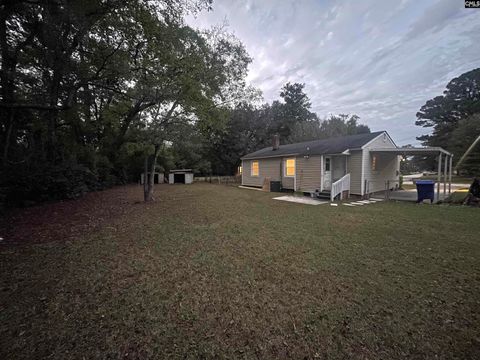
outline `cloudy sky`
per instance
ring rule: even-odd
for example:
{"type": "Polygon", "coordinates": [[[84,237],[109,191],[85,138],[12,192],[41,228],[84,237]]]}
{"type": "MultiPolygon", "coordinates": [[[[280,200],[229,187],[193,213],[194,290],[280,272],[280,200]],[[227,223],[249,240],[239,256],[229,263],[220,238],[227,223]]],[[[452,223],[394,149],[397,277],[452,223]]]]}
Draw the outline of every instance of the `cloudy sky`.
{"type": "Polygon", "coordinates": [[[399,145],[416,142],[415,137],[429,131],[414,125],[416,112],[429,99],[442,93],[448,81],[464,72],[480,66],[480,9],[464,9],[464,0],[366,0],[344,1],[304,0],[215,0],[212,12],[203,12],[187,20],[191,25],[201,28],[224,24],[243,42],[254,60],[250,67],[248,82],[262,90],[264,98],[268,102],[279,98],[279,90],[285,82],[301,82],[306,84],[306,92],[311,98],[313,109],[320,117],[331,113],[355,113],[373,130],[387,130],[399,145]]]}

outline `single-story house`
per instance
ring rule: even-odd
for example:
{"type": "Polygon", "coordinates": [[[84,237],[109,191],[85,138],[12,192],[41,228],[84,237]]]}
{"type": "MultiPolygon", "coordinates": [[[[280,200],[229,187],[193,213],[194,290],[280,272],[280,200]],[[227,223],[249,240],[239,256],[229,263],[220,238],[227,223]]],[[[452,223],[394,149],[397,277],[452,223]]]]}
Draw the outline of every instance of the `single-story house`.
{"type": "Polygon", "coordinates": [[[446,156],[452,155],[441,148],[398,148],[392,139],[386,131],[368,133],[283,145],[279,145],[278,136],[274,137],[272,146],[253,152],[242,157],[242,186],[262,187],[267,178],[271,181],[280,181],[283,189],[310,193],[317,192],[330,193],[332,199],[346,192],[359,196],[385,190],[387,186],[394,188],[399,186],[400,162],[402,155],[427,152],[433,154],[439,154],[440,164],[442,155],[445,155],[445,167],[447,162],[446,156]]]}

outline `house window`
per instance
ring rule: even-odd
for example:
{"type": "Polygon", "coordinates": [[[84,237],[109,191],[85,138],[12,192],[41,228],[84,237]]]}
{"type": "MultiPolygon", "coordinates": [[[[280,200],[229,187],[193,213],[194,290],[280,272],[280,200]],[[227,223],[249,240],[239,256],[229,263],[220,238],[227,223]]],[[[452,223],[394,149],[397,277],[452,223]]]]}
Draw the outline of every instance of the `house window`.
{"type": "Polygon", "coordinates": [[[237,172],[240,176],[242,173],[242,166],[238,166],[237,172]]]}
{"type": "Polygon", "coordinates": [[[371,169],[372,171],[376,171],[377,169],[377,156],[375,155],[372,156],[371,169]]]}
{"type": "Polygon", "coordinates": [[[325,171],[330,171],[330,162],[332,160],[328,157],[326,158],[325,159],[325,171]]]}
{"type": "Polygon", "coordinates": [[[259,165],[258,161],[252,161],[251,166],[251,176],[259,176],[259,165]]]}
{"type": "Polygon", "coordinates": [[[285,162],[285,176],[290,177],[296,176],[295,175],[295,159],[286,159],[285,162]]]}

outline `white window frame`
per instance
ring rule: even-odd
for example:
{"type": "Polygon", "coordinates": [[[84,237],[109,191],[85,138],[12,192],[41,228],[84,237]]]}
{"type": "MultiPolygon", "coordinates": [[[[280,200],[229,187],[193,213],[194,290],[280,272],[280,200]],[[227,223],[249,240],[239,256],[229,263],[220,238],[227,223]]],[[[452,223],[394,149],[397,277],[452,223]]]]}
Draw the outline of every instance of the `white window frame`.
{"type": "Polygon", "coordinates": [[[255,160],[253,161],[251,161],[251,171],[250,175],[253,177],[258,177],[260,172],[260,170],[259,161],[255,160]],[[258,164],[257,168],[258,170],[258,172],[255,176],[253,173],[253,164],[256,162],[258,164]]]}
{"type": "Polygon", "coordinates": [[[376,155],[372,155],[371,161],[371,165],[370,167],[371,171],[377,171],[378,169],[378,156],[376,155]]]}
{"type": "Polygon", "coordinates": [[[294,158],[287,158],[285,159],[284,160],[284,177],[294,178],[296,173],[296,159],[294,158]],[[287,161],[289,160],[293,160],[294,162],[294,174],[292,175],[287,175],[287,161]]]}
{"type": "Polygon", "coordinates": [[[325,156],[324,165],[324,171],[327,171],[332,172],[332,160],[331,156],[325,156]],[[327,167],[327,162],[328,164],[328,170],[327,167]]]}

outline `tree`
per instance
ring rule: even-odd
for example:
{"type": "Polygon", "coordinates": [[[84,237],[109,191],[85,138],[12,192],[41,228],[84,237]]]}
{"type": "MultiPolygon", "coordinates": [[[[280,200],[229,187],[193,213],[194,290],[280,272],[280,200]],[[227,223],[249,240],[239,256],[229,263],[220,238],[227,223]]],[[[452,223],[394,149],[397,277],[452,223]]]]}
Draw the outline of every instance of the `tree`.
{"type": "MultiPolygon", "coordinates": [[[[168,135],[168,130],[176,126],[197,122],[202,126],[214,125],[217,119],[212,114],[212,109],[225,102],[233,92],[238,93],[242,86],[250,60],[242,44],[234,38],[218,30],[201,34],[189,28],[181,27],[178,38],[182,40],[176,50],[180,58],[173,63],[178,74],[167,76],[160,74],[152,80],[152,74],[157,74],[158,69],[169,67],[168,63],[160,64],[156,63],[150,68],[148,81],[150,91],[154,90],[161,96],[154,100],[156,108],[155,113],[148,119],[147,128],[152,135],[154,149],[151,167],[151,174],[153,174],[156,164],[157,155],[161,145],[168,135]]],[[[153,201],[153,176],[151,176],[146,190],[145,201],[153,201]]],[[[163,53],[163,49],[155,48],[151,51],[163,53]]]]}
{"type": "MultiPolygon", "coordinates": [[[[427,101],[421,108],[417,115],[416,125],[433,129],[431,134],[418,137],[417,139],[422,141],[424,145],[433,146],[441,146],[454,153],[454,159],[458,160],[467,147],[470,136],[475,136],[476,129],[475,125],[476,114],[480,114],[480,68],[469,71],[450,81],[442,95],[427,101]],[[470,135],[466,129],[475,132],[470,135]]],[[[469,161],[469,166],[479,167],[474,164],[480,164],[480,158],[469,161]]]]}
{"type": "Polygon", "coordinates": [[[211,169],[215,174],[224,175],[230,175],[235,173],[236,169],[240,163],[240,157],[261,147],[267,146],[270,141],[271,132],[268,130],[270,125],[268,116],[269,106],[264,105],[259,108],[255,108],[252,104],[244,102],[240,104],[233,109],[225,109],[225,126],[204,132],[205,139],[205,156],[211,163],[211,169]]]}
{"type": "Polygon", "coordinates": [[[313,121],[316,119],[316,115],[310,111],[311,103],[306,93],[304,92],[305,84],[295,83],[286,83],[282,88],[280,92],[280,96],[284,102],[274,101],[270,108],[270,114],[267,114],[272,118],[270,133],[279,133],[281,142],[291,142],[295,126],[313,121]]]}
{"type": "Polygon", "coordinates": [[[137,178],[138,167],[132,165],[132,159],[160,146],[163,136],[145,136],[146,132],[154,134],[164,125],[173,121],[208,123],[210,109],[241,94],[249,58],[240,42],[220,29],[203,32],[188,27],[183,20],[184,14],[210,7],[210,0],[189,1],[171,0],[143,1],[139,0],[71,1],[61,0],[49,2],[20,1],[2,1],[0,16],[1,93],[0,104],[1,189],[6,189],[7,201],[71,197],[77,196],[87,189],[94,189],[137,178]],[[161,109],[157,118],[147,115],[152,109],[161,109]]]}
{"type": "Polygon", "coordinates": [[[356,115],[342,114],[337,115],[332,115],[321,123],[320,130],[322,137],[326,138],[352,135],[366,133],[370,133],[370,129],[367,125],[359,124],[358,122],[360,118],[356,115]]]}
{"type": "MultiPolygon", "coordinates": [[[[480,112],[460,121],[459,120],[457,127],[453,130],[450,138],[448,142],[448,149],[455,154],[458,154],[457,162],[467,150],[472,143],[480,136],[480,112]]],[[[480,145],[476,145],[467,156],[463,162],[458,168],[459,169],[471,174],[480,174],[480,145]]]]}
{"type": "Polygon", "coordinates": [[[318,119],[316,116],[308,122],[298,123],[295,126],[292,140],[296,142],[335,137],[353,135],[363,133],[370,133],[370,128],[366,125],[358,123],[359,119],[358,115],[340,114],[338,115],[331,115],[327,118],[323,120],[318,119]]]}
{"type": "Polygon", "coordinates": [[[206,139],[204,155],[210,161],[213,171],[220,175],[229,175],[234,174],[240,162],[240,158],[246,154],[271,145],[273,134],[281,133],[281,143],[290,143],[370,132],[369,127],[358,123],[359,117],[355,115],[344,115],[332,116],[328,119],[321,121],[316,114],[309,110],[311,105],[307,95],[303,92],[304,84],[286,84],[281,91],[283,101],[275,101],[271,104],[264,104],[257,107],[247,102],[240,103],[234,109],[225,109],[225,126],[218,129],[204,133],[206,139]]]}

